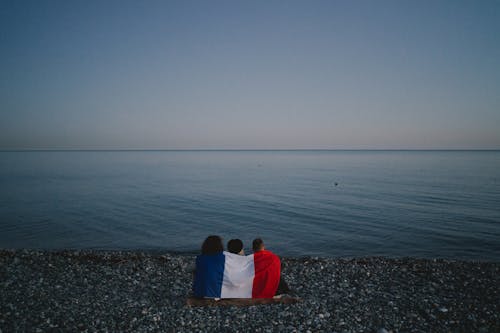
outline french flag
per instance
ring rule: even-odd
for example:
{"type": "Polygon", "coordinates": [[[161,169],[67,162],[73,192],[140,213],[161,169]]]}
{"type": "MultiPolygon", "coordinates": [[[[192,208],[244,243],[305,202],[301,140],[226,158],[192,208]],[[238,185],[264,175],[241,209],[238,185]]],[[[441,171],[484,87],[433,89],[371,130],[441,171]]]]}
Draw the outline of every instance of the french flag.
{"type": "Polygon", "coordinates": [[[262,250],[251,255],[245,256],[230,253],[225,251],[221,253],[210,255],[199,255],[196,259],[196,269],[193,289],[195,297],[218,298],[272,298],[275,294],[279,284],[280,276],[280,261],[278,256],[271,252],[266,250],[262,250]]]}

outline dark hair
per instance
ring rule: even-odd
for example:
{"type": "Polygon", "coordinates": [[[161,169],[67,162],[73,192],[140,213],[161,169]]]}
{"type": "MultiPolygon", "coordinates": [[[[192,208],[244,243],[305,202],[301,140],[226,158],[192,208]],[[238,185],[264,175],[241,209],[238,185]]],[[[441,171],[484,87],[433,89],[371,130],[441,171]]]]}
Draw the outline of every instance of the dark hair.
{"type": "Polygon", "coordinates": [[[239,239],[232,239],[228,242],[227,247],[228,251],[235,254],[239,254],[239,253],[243,248],[243,242],[239,239]]]}
{"type": "Polygon", "coordinates": [[[252,247],[254,252],[257,251],[261,250],[264,243],[262,239],[260,238],[255,238],[252,243],[252,247]]]}
{"type": "Polygon", "coordinates": [[[215,254],[223,251],[223,246],[222,239],[220,236],[212,235],[206,238],[202,245],[202,246],[201,250],[202,254],[215,254]]]}

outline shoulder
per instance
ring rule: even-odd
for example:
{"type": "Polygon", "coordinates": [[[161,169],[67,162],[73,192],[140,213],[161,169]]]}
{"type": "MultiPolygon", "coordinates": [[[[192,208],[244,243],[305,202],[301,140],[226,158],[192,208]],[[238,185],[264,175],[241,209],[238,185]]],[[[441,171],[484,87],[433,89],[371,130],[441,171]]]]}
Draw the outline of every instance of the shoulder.
{"type": "Polygon", "coordinates": [[[225,253],[221,252],[213,254],[201,254],[196,257],[196,261],[198,262],[201,262],[215,260],[225,257],[225,253]]]}
{"type": "Polygon", "coordinates": [[[269,255],[274,256],[278,257],[277,256],[277,255],[273,253],[274,252],[267,250],[262,251],[265,252],[269,255]]]}
{"type": "Polygon", "coordinates": [[[255,254],[261,257],[270,258],[276,259],[279,260],[279,257],[275,254],[272,252],[268,250],[262,250],[255,253],[255,254]]]}

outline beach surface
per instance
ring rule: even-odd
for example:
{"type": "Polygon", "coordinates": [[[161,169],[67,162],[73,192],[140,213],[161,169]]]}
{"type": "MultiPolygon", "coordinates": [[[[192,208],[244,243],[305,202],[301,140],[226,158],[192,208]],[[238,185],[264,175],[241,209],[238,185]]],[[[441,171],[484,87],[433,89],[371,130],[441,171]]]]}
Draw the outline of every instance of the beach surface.
{"type": "Polygon", "coordinates": [[[291,288],[303,301],[295,304],[277,304],[240,307],[234,306],[186,307],[186,298],[190,295],[195,256],[189,255],[128,251],[66,251],[0,250],[0,332],[46,332],[71,331],[92,332],[97,331],[146,332],[155,331],[178,332],[308,332],[496,332],[500,331],[500,263],[418,259],[359,258],[351,259],[327,258],[282,258],[282,273],[291,288]]]}

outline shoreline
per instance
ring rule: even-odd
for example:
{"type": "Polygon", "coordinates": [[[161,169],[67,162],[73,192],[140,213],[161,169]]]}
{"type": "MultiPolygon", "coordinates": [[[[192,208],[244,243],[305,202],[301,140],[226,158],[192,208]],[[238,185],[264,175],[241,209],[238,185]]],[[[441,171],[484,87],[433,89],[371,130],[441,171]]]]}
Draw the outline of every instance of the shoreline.
{"type": "Polygon", "coordinates": [[[402,331],[427,332],[467,331],[491,332],[500,330],[500,263],[496,262],[438,259],[373,257],[351,258],[282,257],[282,273],[291,289],[303,300],[299,303],[266,305],[192,308],[185,305],[186,298],[190,295],[191,276],[195,255],[156,251],[62,250],[0,250],[0,332],[31,331],[35,332],[56,331],[165,331],[180,332],[203,331],[316,332],[398,332],[402,331]]]}
{"type": "MultiPolygon", "coordinates": [[[[7,252],[17,253],[25,251],[34,253],[59,254],[69,253],[76,254],[100,254],[115,255],[138,254],[153,256],[164,255],[186,257],[195,257],[200,253],[200,249],[186,250],[172,250],[164,248],[156,248],[151,248],[0,248],[0,254],[7,252]]],[[[334,256],[324,255],[282,255],[278,253],[281,260],[294,260],[298,259],[303,260],[307,259],[318,260],[337,260],[344,261],[364,259],[410,260],[439,261],[473,263],[500,264],[500,259],[482,259],[467,257],[429,256],[416,256],[406,255],[402,256],[378,254],[374,255],[338,255],[334,256]]],[[[253,253],[251,248],[244,248],[246,256],[253,253]]]]}

